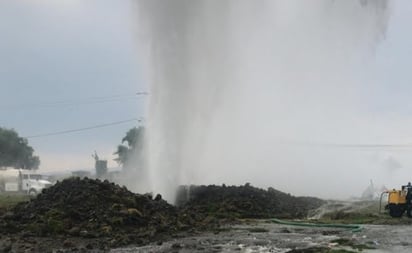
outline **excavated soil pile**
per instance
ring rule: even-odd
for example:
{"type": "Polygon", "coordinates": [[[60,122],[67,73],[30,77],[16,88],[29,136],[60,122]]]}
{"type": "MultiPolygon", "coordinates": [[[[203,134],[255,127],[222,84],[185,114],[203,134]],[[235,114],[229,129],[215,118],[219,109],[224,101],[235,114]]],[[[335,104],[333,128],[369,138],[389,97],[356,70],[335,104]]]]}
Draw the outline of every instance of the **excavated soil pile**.
{"type": "Polygon", "coordinates": [[[45,191],[29,202],[17,205],[12,212],[4,217],[1,230],[15,233],[23,231],[29,235],[36,236],[64,235],[87,238],[106,238],[111,246],[116,246],[130,244],[141,244],[153,240],[161,238],[163,234],[171,235],[178,230],[177,213],[176,209],[158,196],[154,199],[149,195],[141,195],[132,193],[125,188],[106,181],[88,179],[70,178],[58,183],[45,191]]]}
{"type": "Polygon", "coordinates": [[[2,249],[2,242],[7,242],[7,249],[19,251],[23,248],[34,249],[38,252],[42,252],[46,249],[58,248],[62,246],[72,248],[75,253],[78,247],[84,247],[88,249],[105,249],[133,244],[138,245],[146,244],[150,242],[167,240],[174,236],[184,236],[203,229],[210,230],[219,229],[222,224],[235,221],[239,218],[266,218],[277,217],[298,218],[306,216],[309,210],[319,207],[324,201],[315,198],[295,197],[270,188],[266,190],[256,188],[249,185],[241,186],[203,186],[181,187],[177,207],[170,205],[158,195],[154,198],[150,195],[135,194],[122,187],[110,182],[91,179],[70,178],[62,181],[45,190],[35,198],[27,202],[21,203],[0,217],[0,253],[2,249]]]}
{"type": "Polygon", "coordinates": [[[296,197],[271,188],[267,190],[260,189],[247,184],[243,186],[217,186],[213,185],[205,186],[199,186],[181,187],[179,191],[177,201],[181,215],[186,215],[189,224],[193,220],[203,219],[206,217],[229,218],[303,218],[307,216],[309,211],[317,208],[325,202],[321,199],[309,197],[296,197]]]}

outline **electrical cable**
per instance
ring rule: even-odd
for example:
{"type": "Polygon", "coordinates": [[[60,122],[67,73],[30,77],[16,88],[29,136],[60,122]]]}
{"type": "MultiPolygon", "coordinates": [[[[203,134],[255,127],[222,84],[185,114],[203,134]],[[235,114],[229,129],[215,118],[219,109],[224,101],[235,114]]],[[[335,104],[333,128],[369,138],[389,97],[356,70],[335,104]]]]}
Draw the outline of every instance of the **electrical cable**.
{"type": "Polygon", "coordinates": [[[396,144],[387,144],[361,143],[357,144],[351,143],[342,143],[320,142],[316,142],[294,141],[282,141],[283,145],[299,146],[304,147],[327,148],[348,149],[382,149],[403,148],[412,148],[412,144],[410,143],[396,144]]]}
{"type": "Polygon", "coordinates": [[[128,94],[120,95],[102,96],[98,97],[91,97],[75,99],[64,100],[51,102],[38,103],[13,105],[9,106],[4,105],[0,107],[0,110],[6,110],[15,109],[20,110],[26,108],[31,108],[29,109],[38,108],[48,108],[65,107],[82,105],[93,104],[97,104],[111,102],[140,99],[149,94],[148,92],[137,92],[132,95],[128,94]]]}
{"type": "Polygon", "coordinates": [[[320,143],[314,145],[321,146],[329,147],[344,148],[408,148],[412,147],[412,144],[347,144],[329,143],[320,143]]]}
{"type": "Polygon", "coordinates": [[[141,120],[142,119],[132,118],[134,119],[130,119],[119,121],[113,122],[87,127],[66,130],[53,132],[41,134],[39,134],[23,137],[27,139],[38,138],[43,137],[60,135],[77,132],[80,132],[94,129],[107,127],[110,126],[122,124],[134,121],[140,122],[141,120]]]}

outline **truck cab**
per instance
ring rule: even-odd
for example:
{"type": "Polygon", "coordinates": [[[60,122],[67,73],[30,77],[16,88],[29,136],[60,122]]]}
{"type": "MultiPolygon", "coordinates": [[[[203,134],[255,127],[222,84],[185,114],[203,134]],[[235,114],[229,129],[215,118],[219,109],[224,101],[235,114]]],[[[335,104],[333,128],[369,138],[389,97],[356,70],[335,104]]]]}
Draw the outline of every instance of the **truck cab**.
{"type": "Polygon", "coordinates": [[[21,170],[21,187],[23,192],[25,192],[30,195],[35,195],[39,193],[44,189],[49,187],[53,184],[47,180],[44,179],[42,175],[38,174],[33,174],[29,172],[24,171],[23,173],[21,170]]]}
{"type": "Polygon", "coordinates": [[[31,172],[33,171],[24,170],[20,170],[12,168],[2,168],[0,171],[0,193],[20,193],[32,195],[35,195],[39,193],[44,189],[49,187],[53,184],[45,179],[42,175],[31,172]]]}

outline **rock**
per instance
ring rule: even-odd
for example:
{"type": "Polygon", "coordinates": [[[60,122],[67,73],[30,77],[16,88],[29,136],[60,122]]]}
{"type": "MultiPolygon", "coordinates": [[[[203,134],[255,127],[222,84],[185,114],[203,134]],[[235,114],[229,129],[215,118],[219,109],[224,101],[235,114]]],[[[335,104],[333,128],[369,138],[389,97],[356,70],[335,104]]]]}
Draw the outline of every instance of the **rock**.
{"type": "Polygon", "coordinates": [[[282,233],[291,233],[293,232],[289,229],[287,228],[283,228],[279,231],[282,233]]]}
{"type": "Polygon", "coordinates": [[[80,228],[75,226],[76,227],[73,227],[67,231],[68,234],[74,236],[78,236],[80,233],[80,228]]]}
{"type": "Polygon", "coordinates": [[[181,244],[177,243],[175,243],[171,245],[171,248],[174,249],[179,249],[183,248],[181,244]]]}
{"type": "Polygon", "coordinates": [[[154,200],[157,201],[163,200],[162,199],[162,195],[161,194],[157,194],[154,200]]]}
{"type": "Polygon", "coordinates": [[[10,238],[5,238],[0,240],[0,253],[6,253],[11,252],[12,248],[12,242],[10,238]]]}
{"type": "Polygon", "coordinates": [[[83,237],[88,237],[89,233],[87,230],[81,230],[79,233],[80,236],[83,237]]]}
{"type": "Polygon", "coordinates": [[[102,225],[101,230],[104,235],[110,235],[110,234],[112,231],[112,227],[108,225],[104,226],[103,227],[102,225]]]}
{"type": "Polygon", "coordinates": [[[68,248],[74,247],[74,244],[71,240],[67,239],[65,241],[64,239],[63,246],[63,247],[68,248]]]}
{"type": "Polygon", "coordinates": [[[326,253],[331,252],[329,248],[325,247],[312,247],[308,248],[300,249],[294,249],[286,252],[289,253],[326,253]]]}
{"type": "Polygon", "coordinates": [[[140,211],[135,208],[131,208],[127,209],[127,211],[128,215],[132,215],[140,217],[144,216],[143,215],[140,211]]]}
{"type": "Polygon", "coordinates": [[[7,211],[3,216],[4,219],[12,219],[14,217],[14,213],[10,211],[7,211]]]}

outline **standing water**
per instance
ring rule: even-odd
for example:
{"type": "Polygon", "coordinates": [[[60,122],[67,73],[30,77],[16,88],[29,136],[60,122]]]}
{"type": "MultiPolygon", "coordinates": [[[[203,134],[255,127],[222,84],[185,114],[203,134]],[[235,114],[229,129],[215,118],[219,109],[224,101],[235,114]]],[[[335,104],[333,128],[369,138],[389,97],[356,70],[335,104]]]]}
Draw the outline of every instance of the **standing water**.
{"type": "Polygon", "coordinates": [[[367,79],[364,70],[373,56],[379,42],[384,38],[390,9],[387,0],[314,0],[310,1],[282,0],[139,0],[136,5],[140,55],[146,66],[145,72],[150,91],[148,109],[146,155],[146,171],[142,185],[147,189],[162,193],[166,199],[173,201],[176,185],[189,183],[242,184],[248,182],[258,186],[270,186],[296,194],[317,195],[322,197],[345,196],[348,192],[342,193],[342,188],[352,184],[360,189],[369,181],[368,170],[354,177],[353,173],[369,165],[363,154],[352,150],[333,150],[305,144],[322,143],[360,143],[375,142],[362,118],[362,99],[359,89],[367,79]]]}

